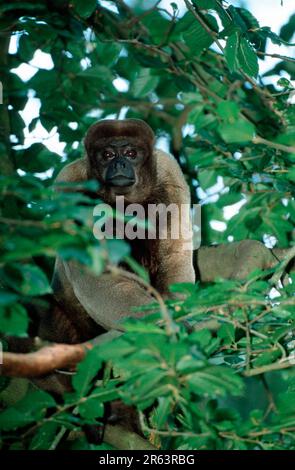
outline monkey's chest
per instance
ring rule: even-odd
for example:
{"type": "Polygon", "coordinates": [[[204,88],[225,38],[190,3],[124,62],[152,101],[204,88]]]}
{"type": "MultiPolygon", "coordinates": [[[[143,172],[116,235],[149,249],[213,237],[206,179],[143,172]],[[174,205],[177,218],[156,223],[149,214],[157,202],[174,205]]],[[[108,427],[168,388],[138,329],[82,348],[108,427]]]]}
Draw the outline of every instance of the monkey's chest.
{"type": "Polygon", "coordinates": [[[149,274],[151,281],[155,278],[159,267],[158,256],[158,240],[136,239],[130,243],[131,247],[131,256],[142,266],[146,269],[149,274]]]}

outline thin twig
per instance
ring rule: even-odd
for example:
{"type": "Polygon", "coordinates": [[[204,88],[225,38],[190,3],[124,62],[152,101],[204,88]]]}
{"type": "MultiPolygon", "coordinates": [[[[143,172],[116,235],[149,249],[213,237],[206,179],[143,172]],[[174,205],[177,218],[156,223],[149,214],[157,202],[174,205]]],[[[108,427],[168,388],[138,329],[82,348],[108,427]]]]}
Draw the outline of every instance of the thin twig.
{"type": "Polygon", "coordinates": [[[280,267],[273,275],[269,281],[271,285],[277,285],[280,280],[280,279],[284,273],[286,268],[291,260],[295,257],[295,244],[286,255],[282,261],[280,267]]]}
{"type": "Polygon", "coordinates": [[[278,54],[274,54],[266,53],[260,51],[256,51],[257,55],[262,56],[267,56],[269,57],[283,59],[281,60],[288,61],[294,63],[295,63],[295,59],[290,57],[278,54]]]}
{"type": "Polygon", "coordinates": [[[188,0],[184,0],[185,3],[188,9],[195,17],[199,23],[206,31],[212,38],[222,52],[224,52],[224,49],[219,40],[217,34],[213,31],[211,29],[197,12],[195,8],[193,6],[188,0]]]}
{"type": "Polygon", "coordinates": [[[147,291],[149,293],[155,298],[159,305],[161,314],[165,324],[165,328],[167,333],[170,337],[174,337],[174,330],[171,318],[169,312],[165,303],[162,297],[158,291],[146,281],[135,274],[127,271],[123,269],[116,266],[111,266],[111,265],[106,268],[110,273],[116,275],[116,276],[121,275],[142,285],[147,291]]]}
{"type": "Polygon", "coordinates": [[[250,377],[274,371],[286,369],[295,366],[295,362],[294,358],[292,359],[288,359],[287,361],[276,363],[270,364],[256,368],[251,369],[250,371],[246,371],[242,374],[245,376],[250,377]]]}
{"type": "Polygon", "coordinates": [[[183,432],[171,430],[164,431],[149,427],[146,423],[146,421],[144,415],[141,411],[139,411],[139,415],[140,423],[142,430],[148,433],[152,434],[156,434],[160,436],[173,437],[195,437],[193,438],[200,437],[208,437],[211,435],[209,432],[203,433],[199,433],[199,434],[191,432],[183,432]]]}
{"type": "Polygon", "coordinates": [[[263,144],[269,147],[279,150],[289,153],[295,153],[295,147],[293,146],[287,146],[283,144],[273,142],[265,139],[258,136],[257,136],[253,138],[252,142],[255,144],[263,144]]]}
{"type": "Polygon", "coordinates": [[[67,432],[67,428],[64,426],[62,426],[60,430],[55,437],[51,444],[49,448],[49,450],[55,450],[58,445],[66,433],[67,432]]]}

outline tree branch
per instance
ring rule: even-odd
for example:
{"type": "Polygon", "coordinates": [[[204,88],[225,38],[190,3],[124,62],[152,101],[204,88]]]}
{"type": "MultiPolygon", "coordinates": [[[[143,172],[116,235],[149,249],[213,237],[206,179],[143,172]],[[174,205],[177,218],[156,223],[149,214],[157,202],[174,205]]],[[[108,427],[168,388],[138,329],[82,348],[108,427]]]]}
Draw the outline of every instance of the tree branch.
{"type": "Polygon", "coordinates": [[[147,440],[143,438],[134,432],[129,431],[124,427],[120,425],[111,425],[107,424],[105,427],[103,441],[113,446],[119,450],[155,450],[156,448],[147,440]]]}
{"type": "Polygon", "coordinates": [[[289,358],[283,362],[278,362],[270,364],[256,368],[251,369],[243,373],[244,376],[250,377],[263,374],[269,372],[278,371],[276,370],[281,370],[295,366],[295,362],[293,357],[293,359],[289,358]]]}
{"type": "MultiPolygon", "coordinates": [[[[38,338],[31,339],[31,347],[41,348],[36,351],[25,353],[3,352],[3,363],[0,367],[1,375],[13,377],[39,377],[50,373],[57,369],[74,367],[78,363],[83,360],[88,350],[99,344],[112,340],[123,333],[115,330],[110,331],[91,340],[84,343],[72,345],[66,344],[58,344],[54,343],[45,346],[38,338]]],[[[14,338],[15,346],[17,345],[17,339],[14,338]]]]}
{"type": "Polygon", "coordinates": [[[266,139],[257,136],[251,141],[255,144],[263,144],[269,147],[289,153],[295,153],[295,147],[293,146],[289,146],[282,144],[270,141],[266,139]]]}
{"type": "Polygon", "coordinates": [[[293,246],[288,253],[287,253],[282,261],[280,268],[274,273],[270,280],[270,282],[272,285],[276,285],[279,281],[283,274],[284,274],[285,270],[290,262],[295,256],[295,246],[293,246]]]}
{"type": "Polygon", "coordinates": [[[260,51],[256,51],[256,54],[260,56],[265,56],[275,58],[279,58],[279,59],[293,63],[295,63],[295,59],[291,57],[285,56],[280,54],[272,53],[265,53],[260,51]]]}

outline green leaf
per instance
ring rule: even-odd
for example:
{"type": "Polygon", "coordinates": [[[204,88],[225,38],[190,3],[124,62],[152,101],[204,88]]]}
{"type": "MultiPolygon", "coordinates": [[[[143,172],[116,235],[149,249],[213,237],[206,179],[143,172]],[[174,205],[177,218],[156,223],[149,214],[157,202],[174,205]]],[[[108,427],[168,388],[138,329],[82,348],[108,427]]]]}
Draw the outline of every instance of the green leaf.
{"type": "Polygon", "coordinates": [[[118,59],[120,53],[122,49],[122,45],[118,43],[115,42],[111,43],[104,43],[97,40],[97,46],[95,51],[104,65],[111,66],[115,64],[118,59]]]}
{"type": "Polygon", "coordinates": [[[21,269],[22,273],[23,281],[21,285],[20,290],[23,295],[30,295],[30,296],[47,294],[52,292],[50,284],[46,276],[40,268],[36,266],[30,265],[22,265],[21,269]]]}
{"type": "Polygon", "coordinates": [[[199,9],[204,10],[214,9],[216,7],[217,3],[217,1],[215,0],[193,0],[193,2],[199,9]]]}
{"type": "Polygon", "coordinates": [[[40,143],[34,143],[27,149],[17,152],[17,164],[20,169],[34,173],[39,173],[44,172],[53,167],[57,165],[60,161],[60,156],[53,152],[49,151],[47,147],[40,143]]]}
{"type": "Polygon", "coordinates": [[[195,127],[197,131],[207,128],[207,129],[212,128],[216,125],[216,116],[209,112],[205,113],[203,108],[201,109],[197,106],[190,112],[188,122],[193,124],[195,127]]]}
{"type": "Polygon", "coordinates": [[[258,358],[253,361],[253,364],[254,368],[269,364],[270,364],[280,357],[281,356],[281,352],[279,350],[275,350],[277,351],[266,352],[259,355],[258,358]]]}
{"type": "Polygon", "coordinates": [[[71,0],[71,4],[74,9],[78,15],[79,15],[83,18],[88,18],[93,13],[97,6],[97,1],[95,0],[71,0]]]}
{"type": "MultiPolygon", "coordinates": [[[[46,9],[46,6],[41,3],[36,2],[30,3],[32,2],[20,2],[22,1],[18,2],[18,6],[21,10],[22,9],[35,12],[39,10],[41,11],[46,9]]],[[[1,5],[1,9],[3,12],[15,9],[15,4],[8,4],[4,5],[5,4],[1,5]]]]}
{"type": "Polygon", "coordinates": [[[31,423],[40,419],[44,416],[47,409],[55,406],[55,402],[53,398],[47,393],[43,391],[40,390],[36,391],[32,391],[29,393],[19,402],[12,408],[8,408],[0,414],[0,430],[11,430],[19,428],[31,423]]]}
{"type": "Polygon", "coordinates": [[[292,90],[293,88],[292,84],[287,78],[283,77],[282,77],[277,81],[277,85],[285,88],[288,89],[292,90]]]}
{"type": "Polygon", "coordinates": [[[52,292],[52,290],[48,280],[46,276],[40,268],[34,265],[13,263],[13,264],[7,266],[3,273],[3,277],[8,285],[19,292],[25,296],[29,296],[42,295],[47,294],[52,292]]]}
{"type": "Polygon", "coordinates": [[[153,43],[160,43],[162,44],[165,40],[169,31],[170,23],[157,9],[151,9],[148,15],[143,15],[141,19],[141,23],[145,26],[151,38],[153,43]]]}
{"type": "Polygon", "coordinates": [[[229,123],[232,123],[238,119],[240,111],[238,106],[236,102],[232,101],[223,101],[218,104],[217,108],[217,112],[221,118],[225,121],[229,123]]]}
{"type": "Polygon", "coordinates": [[[257,233],[258,226],[259,227],[262,223],[262,218],[257,213],[254,215],[249,214],[251,215],[245,217],[244,222],[245,225],[249,231],[253,233],[257,233]]]}
{"type": "Polygon", "coordinates": [[[139,98],[145,97],[147,95],[152,91],[154,91],[157,86],[159,82],[159,77],[155,76],[152,75],[152,69],[148,68],[142,68],[139,73],[137,77],[133,82],[131,88],[134,97],[139,98]]]}
{"type": "Polygon", "coordinates": [[[106,241],[106,246],[107,248],[110,261],[113,264],[117,264],[121,261],[127,256],[130,254],[130,246],[125,240],[115,239],[111,239],[106,241]]]}
{"type": "Polygon", "coordinates": [[[290,128],[288,132],[279,134],[275,141],[286,145],[291,145],[289,146],[295,145],[295,130],[294,128],[290,128]]]}
{"type": "Polygon", "coordinates": [[[226,42],[226,45],[224,51],[225,58],[230,71],[233,72],[238,71],[239,68],[238,53],[240,41],[240,37],[238,32],[235,32],[235,33],[229,36],[226,42]]]}
{"type": "Polygon", "coordinates": [[[87,78],[91,78],[97,80],[101,80],[104,82],[111,82],[113,81],[115,77],[111,69],[106,66],[102,65],[94,65],[96,66],[89,67],[84,70],[77,75],[78,77],[87,78]]]}
{"type": "Polygon", "coordinates": [[[218,127],[218,131],[224,141],[228,143],[243,143],[248,142],[252,140],[255,134],[255,128],[253,124],[244,120],[240,119],[233,124],[220,124],[218,127]]]}
{"type": "Polygon", "coordinates": [[[103,417],[104,413],[104,407],[103,403],[99,402],[99,400],[89,399],[86,398],[82,403],[80,403],[78,407],[79,413],[82,417],[88,420],[95,421],[96,418],[99,418],[103,417]]]}
{"type": "Polygon", "coordinates": [[[235,12],[243,22],[245,26],[245,31],[254,30],[258,29],[259,27],[259,23],[258,21],[253,15],[250,11],[244,8],[234,7],[231,6],[231,11],[235,11],[235,12]]]}
{"type": "Polygon", "coordinates": [[[33,57],[35,50],[30,38],[27,34],[22,34],[19,39],[18,50],[18,52],[20,56],[24,62],[29,62],[33,57]]]}
{"type": "Polygon", "coordinates": [[[208,170],[202,169],[198,172],[198,179],[201,187],[205,190],[212,186],[216,184],[217,180],[217,175],[216,171],[212,170],[208,170]]]}
{"type": "Polygon", "coordinates": [[[93,379],[97,374],[101,367],[102,363],[102,359],[100,353],[100,348],[95,347],[88,352],[85,359],[78,365],[77,372],[72,381],[73,386],[76,392],[78,397],[85,397],[90,387],[91,383],[93,379]]]}
{"type": "Polygon", "coordinates": [[[248,42],[245,38],[241,37],[238,52],[238,60],[243,71],[249,75],[254,77],[255,78],[257,77],[259,70],[257,54],[255,52],[253,48],[248,42]]]}
{"type": "Polygon", "coordinates": [[[276,402],[279,412],[285,415],[293,415],[294,413],[294,409],[295,391],[289,391],[284,393],[280,393],[277,399],[276,398],[276,402]]]}
{"type": "Polygon", "coordinates": [[[35,419],[33,415],[27,416],[29,415],[25,415],[21,412],[20,411],[13,408],[9,408],[5,410],[0,414],[0,429],[3,431],[7,431],[15,429],[26,425],[32,422],[34,422],[35,419]]]}
{"type": "Polygon", "coordinates": [[[217,206],[221,208],[232,205],[238,202],[243,200],[242,196],[240,192],[234,192],[234,190],[233,190],[228,193],[221,195],[216,203],[217,206]]]}
{"type": "Polygon", "coordinates": [[[209,345],[212,339],[212,336],[209,330],[205,329],[191,333],[189,338],[190,342],[194,344],[197,344],[199,348],[203,350],[204,349],[209,345]]]}
{"type": "Polygon", "coordinates": [[[58,430],[60,427],[59,423],[52,421],[43,423],[38,429],[37,429],[29,446],[29,450],[46,450],[50,449],[50,447],[58,430]]]}
{"type": "Polygon", "coordinates": [[[167,422],[168,417],[171,412],[171,409],[173,409],[173,400],[168,397],[159,397],[158,400],[158,405],[154,412],[154,414],[152,418],[153,427],[157,429],[162,429],[165,425],[167,422]]]}
{"type": "Polygon", "coordinates": [[[235,6],[231,5],[227,8],[227,13],[231,16],[232,20],[232,22],[239,30],[242,34],[246,33],[248,29],[248,21],[246,17],[245,19],[241,13],[241,12],[240,8],[236,8],[235,6]]]}
{"type": "Polygon", "coordinates": [[[104,343],[101,347],[101,352],[102,358],[106,361],[112,360],[110,361],[112,361],[118,358],[121,358],[128,355],[133,353],[136,351],[136,347],[124,339],[124,337],[120,337],[112,341],[104,343]]]}
{"type": "Polygon", "coordinates": [[[152,397],[157,398],[157,394],[153,394],[157,387],[165,386],[167,375],[166,371],[162,371],[157,368],[148,372],[148,371],[139,378],[137,378],[136,383],[136,389],[135,394],[137,395],[137,399],[141,399],[145,400],[148,396],[150,398],[152,397]]]}
{"type": "Polygon", "coordinates": [[[0,307],[0,331],[6,334],[10,335],[23,336],[27,331],[29,321],[26,309],[20,304],[15,304],[4,307],[0,307]]]}
{"type": "Polygon", "coordinates": [[[17,301],[18,297],[18,295],[14,293],[10,292],[2,291],[0,289],[0,306],[4,306],[9,305],[17,301]]]}
{"type": "Polygon", "coordinates": [[[187,378],[187,382],[191,390],[196,394],[206,395],[210,397],[215,397],[219,395],[223,396],[228,393],[234,395],[241,395],[244,387],[242,379],[230,369],[222,366],[213,366],[190,374],[187,378]]]}
{"type": "MultiPolygon", "coordinates": [[[[189,48],[192,56],[196,56],[200,54],[203,50],[208,48],[213,43],[214,39],[194,17],[193,24],[182,33],[183,39],[185,43],[189,48]]],[[[212,31],[218,31],[218,27],[217,23],[215,19],[212,15],[204,15],[204,17],[211,27],[212,31]]]]}
{"type": "Polygon", "coordinates": [[[219,330],[218,331],[218,337],[222,339],[224,344],[231,344],[235,342],[235,329],[233,325],[231,324],[223,324],[219,330]]]}
{"type": "Polygon", "coordinates": [[[289,180],[295,183],[295,168],[293,167],[294,168],[290,168],[287,175],[288,180],[289,180]]]}
{"type": "Polygon", "coordinates": [[[286,41],[281,37],[272,31],[271,32],[271,28],[268,26],[264,26],[266,27],[262,27],[255,33],[257,34],[263,38],[269,38],[272,42],[274,44],[279,45],[284,44],[289,46],[293,46],[295,45],[294,43],[290,43],[286,41]]]}
{"type": "Polygon", "coordinates": [[[90,255],[91,259],[91,263],[89,267],[94,274],[98,276],[98,275],[102,274],[105,265],[105,261],[104,257],[102,253],[99,249],[98,247],[89,247],[87,251],[90,255]]]}
{"type": "Polygon", "coordinates": [[[295,30],[295,13],[291,15],[291,16],[287,22],[287,23],[282,26],[279,33],[282,40],[286,41],[290,41],[292,38],[294,34],[295,30]]]}

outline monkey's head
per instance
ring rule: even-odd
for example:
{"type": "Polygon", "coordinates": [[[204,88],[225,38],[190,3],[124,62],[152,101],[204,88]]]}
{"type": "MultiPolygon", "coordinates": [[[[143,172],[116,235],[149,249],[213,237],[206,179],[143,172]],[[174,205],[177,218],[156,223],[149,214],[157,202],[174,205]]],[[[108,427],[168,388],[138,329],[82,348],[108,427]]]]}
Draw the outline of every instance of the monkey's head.
{"type": "Polygon", "coordinates": [[[115,196],[123,195],[131,201],[138,202],[145,200],[155,183],[156,174],[155,163],[153,156],[154,140],[154,134],[151,128],[144,121],[137,119],[127,119],[123,120],[103,120],[91,126],[85,138],[85,146],[87,154],[88,164],[88,178],[97,178],[101,185],[101,192],[107,200],[114,200],[115,196]]]}

